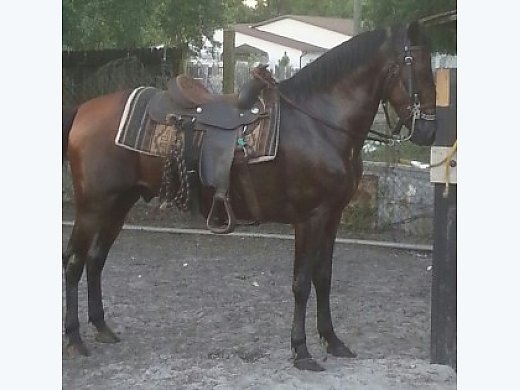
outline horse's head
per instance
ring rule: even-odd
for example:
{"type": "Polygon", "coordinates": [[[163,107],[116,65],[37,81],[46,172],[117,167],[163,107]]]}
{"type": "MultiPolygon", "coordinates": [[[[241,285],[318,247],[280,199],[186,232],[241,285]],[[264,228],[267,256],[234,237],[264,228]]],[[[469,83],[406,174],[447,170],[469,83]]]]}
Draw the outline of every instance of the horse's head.
{"type": "MultiPolygon", "coordinates": [[[[426,146],[432,145],[435,139],[436,123],[435,109],[436,105],[436,91],[431,66],[431,59],[429,46],[421,31],[419,24],[415,22],[407,27],[394,37],[392,50],[393,54],[390,62],[388,74],[385,85],[384,99],[388,100],[398,114],[400,124],[404,124],[410,132],[409,138],[414,144],[426,146]]],[[[402,126],[398,126],[395,130],[399,131],[402,126]]]]}

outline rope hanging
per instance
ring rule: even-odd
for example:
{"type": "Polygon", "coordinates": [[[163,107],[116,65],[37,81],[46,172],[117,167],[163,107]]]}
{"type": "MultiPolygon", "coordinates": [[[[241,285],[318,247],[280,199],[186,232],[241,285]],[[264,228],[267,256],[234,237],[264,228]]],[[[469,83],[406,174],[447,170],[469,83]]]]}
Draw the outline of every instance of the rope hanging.
{"type": "Polygon", "coordinates": [[[180,211],[189,211],[190,188],[184,155],[184,144],[182,135],[176,132],[175,137],[171,145],[168,157],[166,159],[163,171],[161,186],[159,194],[160,209],[171,208],[175,204],[180,211]]]}

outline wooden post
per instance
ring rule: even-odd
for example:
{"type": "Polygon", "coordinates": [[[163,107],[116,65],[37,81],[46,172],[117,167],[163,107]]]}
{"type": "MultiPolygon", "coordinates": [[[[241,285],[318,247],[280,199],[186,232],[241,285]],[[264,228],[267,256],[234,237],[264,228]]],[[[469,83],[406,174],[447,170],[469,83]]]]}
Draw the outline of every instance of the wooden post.
{"type": "Polygon", "coordinates": [[[226,94],[234,93],[235,65],[235,33],[233,29],[228,29],[223,31],[223,93],[226,94]]]}
{"type": "Polygon", "coordinates": [[[361,31],[361,0],[354,0],[353,7],[353,33],[354,35],[358,35],[361,31]]]}
{"type": "MultiPolygon", "coordinates": [[[[457,183],[449,184],[447,198],[445,195],[446,183],[434,183],[434,232],[432,278],[431,313],[431,363],[445,364],[457,369],[457,239],[456,235],[457,221],[457,183]]],[[[440,69],[437,74],[437,130],[435,146],[451,147],[457,139],[456,105],[456,69],[440,69]]]]}

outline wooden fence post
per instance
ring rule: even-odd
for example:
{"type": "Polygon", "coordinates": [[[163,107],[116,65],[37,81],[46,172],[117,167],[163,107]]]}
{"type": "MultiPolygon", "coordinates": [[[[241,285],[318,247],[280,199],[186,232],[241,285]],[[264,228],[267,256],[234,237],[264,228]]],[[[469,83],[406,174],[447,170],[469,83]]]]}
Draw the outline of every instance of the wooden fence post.
{"type": "Polygon", "coordinates": [[[235,65],[235,33],[233,29],[228,29],[223,31],[223,93],[226,94],[234,93],[235,65]]]}

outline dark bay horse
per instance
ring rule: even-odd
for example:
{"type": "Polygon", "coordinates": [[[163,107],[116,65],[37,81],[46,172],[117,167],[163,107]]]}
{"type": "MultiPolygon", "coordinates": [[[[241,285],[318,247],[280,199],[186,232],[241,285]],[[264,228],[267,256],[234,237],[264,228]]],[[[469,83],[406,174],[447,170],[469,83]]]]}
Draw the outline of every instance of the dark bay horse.
{"type": "MultiPolygon", "coordinates": [[[[363,33],[332,49],[291,78],[278,84],[281,102],[279,151],[275,161],[250,166],[253,189],[257,196],[262,217],[260,222],[276,222],[294,225],[295,232],[295,250],[292,287],[295,304],[291,335],[291,343],[295,366],[300,369],[317,370],[323,369],[309,354],[306,343],[305,323],[307,302],[313,283],[317,300],[317,330],[330,354],[341,357],[355,357],[354,353],[338,338],[333,328],[329,300],[331,281],[333,247],[341,214],[356,190],[362,174],[361,150],[381,101],[388,101],[410,133],[410,140],[419,145],[432,145],[435,134],[435,110],[436,98],[428,44],[418,25],[414,23],[405,27],[395,27],[363,33]]],[[[67,351],[71,354],[88,355],[87,350],[80,337],[78,315],[78,283],[86,266],[88,290],[88,318],[97,329],[97,341],[109,343],[116,342],[120,339],[105,324],[101,288],[101,273],[111,246],[118,235],[128,212],[139,198],[149,201],[158,194],[164,162],[162,158],[144,155],[116,146],[114,141],[122,113],[130,91],[121,91],[87,101],[75,109],[64,112],[63,132],[64,138],[63,150],[70,163],[75,196],[76,216],[71,236],[63,257],[66,291],[65,333],[68,339],[67,351]]],[[[235,200],[233,208],[238,219],[251,220],[250,205],[235,200]]],[[[241,180],[233,180],[239,173],[232,170],[231,193],[241,190],[241,180]]]]}

